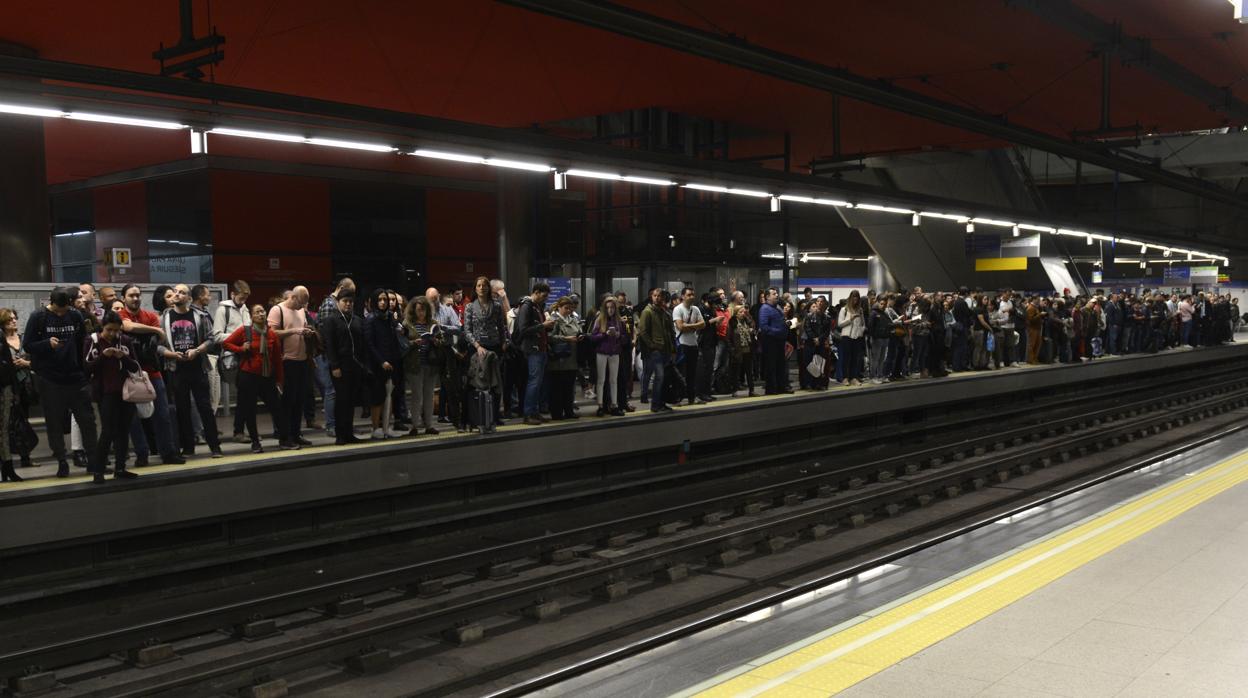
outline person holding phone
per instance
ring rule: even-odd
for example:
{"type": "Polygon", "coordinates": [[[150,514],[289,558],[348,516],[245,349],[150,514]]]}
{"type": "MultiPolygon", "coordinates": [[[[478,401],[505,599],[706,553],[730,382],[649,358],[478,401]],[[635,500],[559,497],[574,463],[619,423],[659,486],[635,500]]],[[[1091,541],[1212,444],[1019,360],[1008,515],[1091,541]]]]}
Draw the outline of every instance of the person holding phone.
{"type": "Polygon", "coordinates": [[[99,407],[101,431],[88,467],[95,483],[105,482],[104,464],[111,448],[114,454],[115,479],[132,479],[138,476],[126,469],[129,431],[135,417],[136,405],[123,400],[123,387],[128,374],[142,370],[135,359],[132,341],[122,331],[122,319],[116,312],[109,310],[103,314],[100,330],[86,340],[83,361],[90,383],[93,397],[99,407]]]}
{"type": "Polygon", "coordinates": [[[624,323],[619,314],[618,303],[615,296],[608,294],[604,298],[593,324],[591,339],[595,349],[597,376],[596,384],[597,416],[602,417],[607,415],[622,416],[623,412],[616,404],[620,388],[619,375],[619,364],[623,345],[624,323]],[[605,390],[609,386],[609,397],[605,390]]]}

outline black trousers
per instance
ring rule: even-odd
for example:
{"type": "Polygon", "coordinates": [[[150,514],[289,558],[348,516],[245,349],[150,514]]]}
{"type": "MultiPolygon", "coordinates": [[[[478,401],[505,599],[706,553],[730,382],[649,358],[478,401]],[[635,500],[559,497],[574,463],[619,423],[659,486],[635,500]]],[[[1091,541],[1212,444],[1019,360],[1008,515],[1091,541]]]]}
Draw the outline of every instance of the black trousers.
{"type": "Polygon", "coordinates": [[[94,411],[91,405],[90,389],[85,383],[78,385],[64,385],[50,381],[36,374],[35,380],[46,422],[48,442],[57,461],[66,461],[65,439],[64,435],[68,430],[68,416],[72,415],[77,422],[81,431],[84,449],[90,454],[94,454],[96,443],[96,423],[94,411]]]}
{"type": "Polygon", "coordinates": [[[201,420],[204,438],[212,450],[219,450],[220,445],[215,416],[211,407],[209,383],[206,372],[194,363],[184,363],[175,371],[166,376],[173,394],[177,419],[180,445],[184,453],[193,453],[195,442],[191,416],[192,400],[201,420]]]}
{"type": "Polygon", "coordinates": [[[567,419],[573,416],[574,393],[578,374],[578,369],[562,370],[550,371],[547,376],[550,383],[549,405],[552,419],[567,419]]]}
{"type": "Polygon", "coordinates": [[[494,411],[495,423],[502,422],[503,399],[504,387],[507,381],[505,354],[503,353],[501,345],[482,345],[486,350],[495,353],[497,359],[500,379],[499,384],[491,388],[491,391],[494,395],[494,411]]]}
{"type": "Polygon", "coordinates": [[[787,379],[784,375],[785,369],[785,358],[784,354],[785,338],[764,336],[760,338],[762,353],[761,359],[765,389],[766,394],[772,394],[783,392],[787,387],[787,379]]]}
{"type": "Polygon", "coordinates": [[[341,371],[341,377],[331,377],[335,392],[334,416],[335,420],[336,435],[339,440],[352,436],[352,426],[354,422],[354,411],[359,403],[363,377],[362,369],[354,368],[349,369],[344,367],[341,371]]]}
{"type": "Polygon", "coordinates": [[[617,376],[618,395],[613,397],[618,408],[622,410],[628,406],[631,395],[634,371],[632,345],[625,343],[622,347],[617,376]]]}
{"type": "Polygon", "coordinates": [[[254,373],[240,371],[236,383],[238,388],[236,408],[246,428],[248,435],[253,442],[258,442],[260,438],[257,428],[257,399],[263,400],[272,417],[280,441],[288,440],[288,423],[283,419],[281,397],[273,377],[264,377],[254,373]]]}
{"type": "Polygon", "coordinates": [[[117,471],[125,470],[128,454],[129,436],[132,422],[135,418],[136,406],[124,401],[120,393],[103,395],[98,403],[101,423],[101,433],[96,443],[94,455],[89,464],[88,472],[103,474],[104,470],[103,465],[107,460],[111,448],[115,458],[114,463],[117,471]]]}
{"type": "Polygon", "coordinates": [[[284,380],[282,394],[282,415],[287,427],[287,438],[293,439],[301,437],[305,402],[311,387],[311,371],[309,362],[305,360],[283,360],[284,380]]]}
{"type": "Polygon", "coordinates": [[[682,345],[681,350],[683,357],[682,372],[686,385],[686,398],[691,404],[699,394],[700,385],[698,379],[699,348],[695,346],[682,345]]]}

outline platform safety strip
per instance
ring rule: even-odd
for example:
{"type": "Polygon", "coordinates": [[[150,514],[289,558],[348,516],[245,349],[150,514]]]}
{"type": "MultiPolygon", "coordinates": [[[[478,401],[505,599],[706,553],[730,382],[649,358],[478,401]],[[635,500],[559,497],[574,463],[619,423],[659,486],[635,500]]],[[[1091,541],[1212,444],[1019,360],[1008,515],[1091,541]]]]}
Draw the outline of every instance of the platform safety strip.
{"type": "Polygon", "coordinates": [[[1248,480],[1248,453],[1244,453],[1138,498],[955,579],[943,581],[873,617],[862,619],[837,632],[816,635],[793,651],[773,659],[777,652],[720,678],[713,679],[685,693],[700,698],[738,697],[801,698],[832,695],[872,676],[1008,606],[1044,586],[1161,525],[1222,492],[1248,480]]]}

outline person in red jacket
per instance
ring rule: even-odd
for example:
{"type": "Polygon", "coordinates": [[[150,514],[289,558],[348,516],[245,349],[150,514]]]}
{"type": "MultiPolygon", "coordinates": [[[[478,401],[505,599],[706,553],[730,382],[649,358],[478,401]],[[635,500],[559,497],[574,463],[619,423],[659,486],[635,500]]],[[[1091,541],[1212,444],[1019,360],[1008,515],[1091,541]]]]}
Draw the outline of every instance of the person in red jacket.
{"type": "Polygon", "coordinates": [[[237,385],[238,393],[236,409],[241,413],[249,435],[254,453],[263,453],[256,423],[257,398],[261,398],[272,416],[279,438],[280,447],[289,450],[299,449],[299,445],[290,438],[288,421],[282,418],[281,399],[278,386],[282,384],[283,374],[283,352],[281,340],[267,322],[267,312],[263,305],[256,304],[250,311],[251,321],[236,329],[223,343],[224,349],[239,355],[237,385]]]}

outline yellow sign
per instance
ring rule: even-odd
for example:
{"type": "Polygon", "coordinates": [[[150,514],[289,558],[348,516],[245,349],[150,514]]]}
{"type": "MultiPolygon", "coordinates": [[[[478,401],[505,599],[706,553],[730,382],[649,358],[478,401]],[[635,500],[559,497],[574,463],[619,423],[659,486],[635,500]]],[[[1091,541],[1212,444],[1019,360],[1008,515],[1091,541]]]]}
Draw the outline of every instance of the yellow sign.
{"type": "Polygon", "coordinates": [[[975,271],[979,272],[984,271],[1025,271],[1027,268],[1028,257],[1006,257],[1004,258],[988,258],[975,260],[975,271]]]}
{"type": "Polygon", "coordinates": [[[110,248],[108,251],[108,265],[115,269],[129,269],[132,265],[131,248],[110,248]]]}

